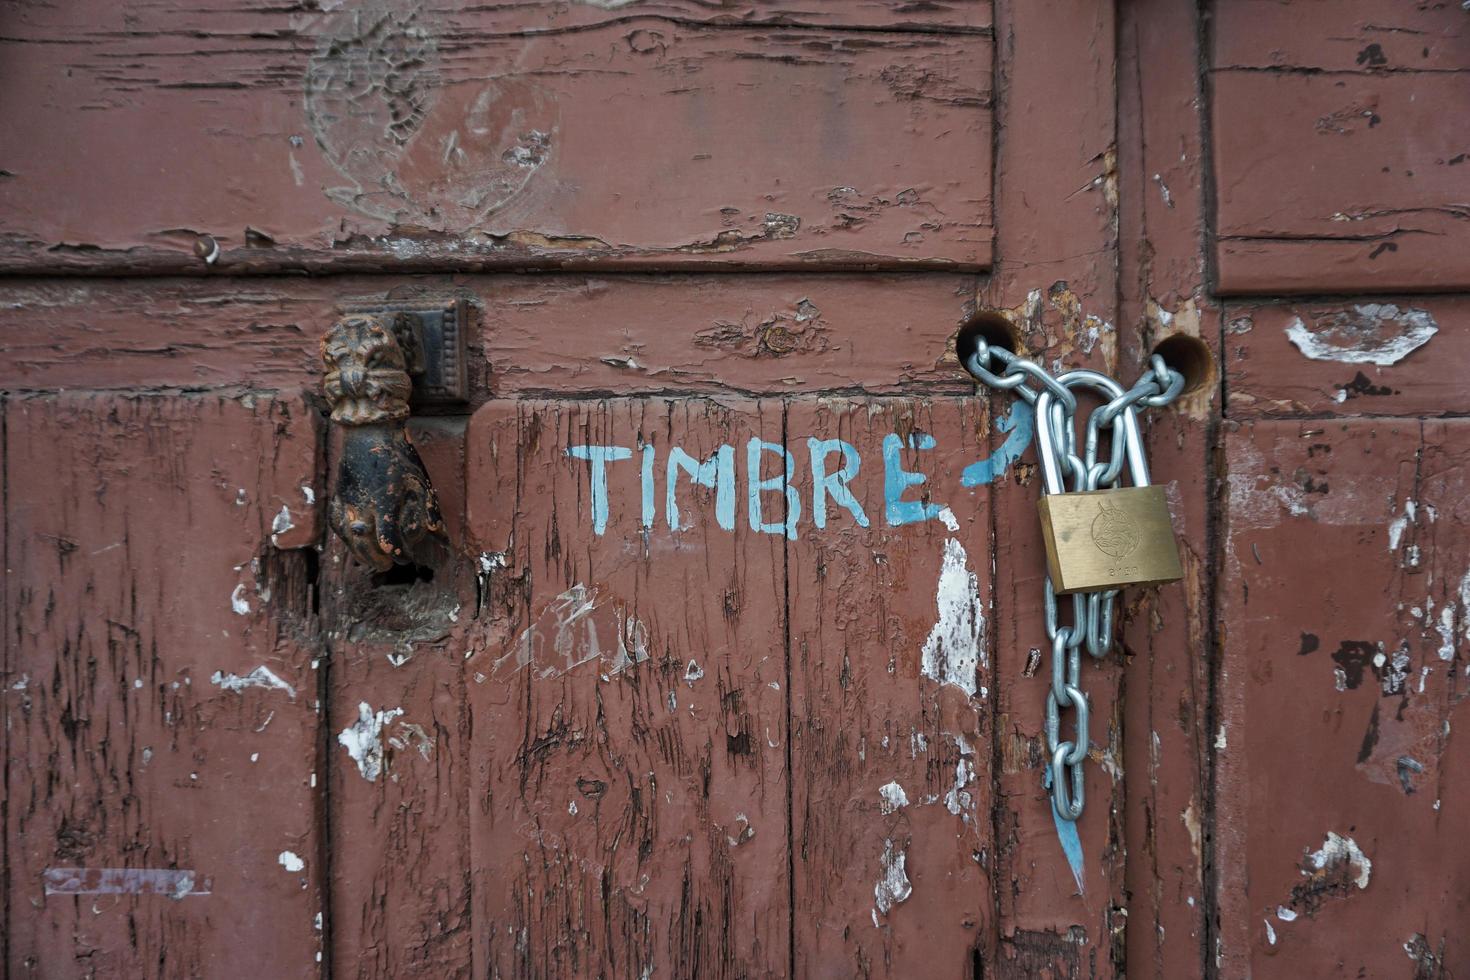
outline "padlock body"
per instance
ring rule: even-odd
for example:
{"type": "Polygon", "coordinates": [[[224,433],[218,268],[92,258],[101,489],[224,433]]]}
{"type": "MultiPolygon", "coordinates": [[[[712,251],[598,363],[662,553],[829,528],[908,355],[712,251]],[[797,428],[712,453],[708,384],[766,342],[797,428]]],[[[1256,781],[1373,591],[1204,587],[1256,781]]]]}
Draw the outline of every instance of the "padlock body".
{"type": "Polygon", "coordinates": [[[1183,577],[1163,486],[1145,486],[1045,495],[1038,502],[1050,574],[1057,594],[1175,581],[1183,577]]]}

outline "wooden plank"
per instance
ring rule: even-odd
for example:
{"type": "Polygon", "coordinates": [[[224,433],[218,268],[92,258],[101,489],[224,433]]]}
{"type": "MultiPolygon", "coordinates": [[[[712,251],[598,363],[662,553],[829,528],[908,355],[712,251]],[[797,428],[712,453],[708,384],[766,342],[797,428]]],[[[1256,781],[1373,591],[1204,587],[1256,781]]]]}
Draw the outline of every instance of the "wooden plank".
{"type": "Polygon", "coordinates": [[[319,652],[310,613],[312,562],[299,548],[319,536],[318,417],[299,396],[137,397],[80,394],[10,401],[6,429],[9,561],[6,590],[13,625],[5,684],[8,724],[6,833],[9,857],[9,967],[13,973],[198,976],[242,971],[257,976],[306,977],[320,974],[325,853],[319,822],[317,679],[311,668],[319,652]]]}
{"type": "MultiPolygon", "coordinates": [[[[997,11],[999,89],[1006,118],[1038,122],[1007,126],[997,157],[997,225],[1007,236],[993,275],[983,283],[977,301],[1011,321],[1025,350],[1042,363],[1118,372],[1118,222],[1116,24],[1114,7],[1070,0],[1000,6],[997,11]]],[[[996,901],[1000,935],[997,960],[987,976],[1110,976],[1122,971],[1123,886],[1122,829],[1115,825],[1120,787],[1099,765],[1101,754],[1088,762],[1088,809],[1081,826],[1087,890],[1078,896],[1042,786],[1044,680],[1025,677],[1030,648],[1046,645],[1042,616],[1043,550],[1036,517],[1037,479],[1031,466],[1021,466],[995,486],[994,670],[1001,678],[1023,678],[1020,683],[999,686],[993,707],[996,719],[996,901]]],[[[1084,669],[1086,688],[1093,701],[1092,738],[1117,756],[1116,660],[1084,669]]],[[[991,402],[1003,415],[1012,397],[1004,394],[991,402]]],[[[1008,436],[994,433],[997,447],[1008,436]]]]}
{"type": "Polygon", "coordinates": [[[789,544],[794,882],[796,976],[976,976],[995,962],[996,924],[991,873],[994,866],[992,693],[999,679],[992,666],[989,487],[962,487],[963,470],[988,455],[984,404],[969,397],[936,399],[801,399],[789,404],[786,444],[797,459],[798,536],[789,544]],[[913,513],[892,513],[887,505],[887,474],[902,481],[899,468],[925,476],[892,503],[913,513]],[[819,460],[824,476],[857,465],[850,479],[835,482],[815,475],[819,460]],[[820,493],[824,527],[815,521],[820,493]],[[853,502],[844,505],[839,495],[846,486],[853,502]]]}
{"type": "Polygon", "coordinates": [[[1460,327],[1470,310],[1470,302],[1461,296],[1427,297],[1376,297],[1370,302],[1239,303],[1228,306],[1226,318],[1227,380],[1232,417],[1311,415],[1437,415],[1470,413],[1470,392],[1465,383],[1463,366],[1470,361],[1470,332],[1460,327]]]}
{"type": "MultiPolygon", "coordinates": [[[[385,584],[348,558],[337,537],[330,536],[324,556],[322,615],[331,661],[327,679],[329,817],[333,854],[331,943],[334,974],[361,977],[443,977],[468,975],[471,957],[471,859],[469,841],[470,734],[463,665],[468,632],[476,626],[475,580],[470,563],[450,560],[439,565],[431,579],[385,584]]],[[[414,420],[410,432],[438,495],[450,541],[463,541],[465,419],[414,420]]]]}
{"type": "Polygon", "coordinates": [[[1228,428],[1224,450],[1230,477],[1220,620],[1225,629],[1216,828],[1221,971],[1223,975],[1435,976],[1467,956],[1461,924],[1469,911],[1464,883],[1470,873],[1455,816],[1470,805],[1465,753],[1451,735],[1466,723],[1465,665],[1470,649],[1464,610],[1470,595],[1465,528],[1470,427],[1458,420],[1263,421],[1228,428]]]}
{"type": "Polygon", "coordinates": [[[1470,28],[1461,12],[1448,5],[1422,4],[1385,6],[1372,0],[1338,0],[1330,5],[1301,0],[1235,0],[1221,7],[1211,22],[1216,64],[1235,67],[1308,69],[1338,72],[1376,71],[1382,73],[1436,70],[1456,70],[1465,67],[1464,41],[1470,36],[1470,28]]]}
{"type": "Polygon", "coordinates": [[[1334,5],[1248,2],[1228,5],[1216,19],[1212,77],[1217,210],[1218,286],[1226,294],[1412,292],[1470,287],[1470,215],[1462,194],[1470,151],[1454,121],[1470,109],[1470,97],[1460,79],[1467,68],[1463,16],[1446,4],[1390,10],[1356,0],[1334,5]]]}
{"type": "Polygon", "coordinates": [[[897,268],[916,264],[982,270],[990,260],[991,38],[977,34],[757,26],[734,28],[626,14],[595,24],[547,30],[543,4],[428,11],[394,3],[370,17],[358,8],[311,14],[280,6],[201,17],[193,29],[176,24],[167,4],[123,14],[101,1],[75,10],[82,27],[15,10],[0,44],[0,81],[10,96],[0,108],[0,129],[26,135],[0,153],[0,271],[182,273],[225,271],[526,268],[614,264],[627,268],[667,266],[897,268]],[[106,161],[107,180],[90,179],[77,151],[88,161],[106,161]],[[518,30],[496,22],[514,10],[518,30]]]}
{"type": "Polygon", "coordinates": [[[1119,6],[1119,282],[1123,298],[1117,322],[1137,327],[1120,331],[1120,364],[1140,365],[1161,342],[1201,341],[1213,362],[1200,372],[1201,387],[1164,412],[1148,412],[1145,436],[1152,479],[1166,487],[1185,576],[1182,584],[1125,593],[1123,600],[1123,819],[1127,857],[1124,870],[1127,905],[1126,963],[1130,976],[1181,977],[1210,975],[1213,935],[1212,890],[1207,883],[1212,791],[1211,680],[1214,667],[1214,438],[1224,399],[1220,376],[1221,305],[1208,286],[1202,252],[1209,217],[1207,165],[1202,142],[1207,104],[1198,97],[1206,12],[1200,5],[1145,0],[1119,6]]]}
{"type": "Polygon", "coordinates": [[[0,284],[0,387],[15,389],[254,386],[264,388],[290,387],[320,376],[319,340],[343,299],[426,292],[464,296],[476,308],[469,325],[469,381],[474,405],[493,396],[567,394],[747,391],[756,394],[838,389],[896,393],[918,389],[964,392],[971,389],[952,352],[952,336],[974,308],[974,276],[954,274],[876,275],[782,275],[766,277],[675,276],[337,277],[327,280],[237,278],[164,280],[144,286],[117,281],[20,279],[0,284]]]}
{"type": "MultiPolygon", "coordinates": [[[[519,34],[558,33],[620,23],[666,20],[724,27],[763,26],[854,28],[984,34],[992,28],[991,0],[942,0],[933,3],[896,5],[875,0],[741,0],[714,5],[691,0],[630,0],[612,5],[581,4],[547,5],[531,0],[507,0],[501,3],[471,7],[449,2],[424,2],[411,9],[431,18],[463,17],[485,32],[519,34]]],[[[16,24],[35,29],[115,32],[136,24],[198,36],[213,31],[228,36],[261,31],[280,11],[230,0],[203,0],[185,7],[155,0],[131,5],[126,11],[104,4],[74,4],[63,7],[19,9],[12,14],[16,24]]],[[[407,6],[387,4],[385,10],[408,10],[407,6]]],[[[312,17],[300,17],[301,23],[311,24],[312,17]]]]}
{"type": "Polygon", "coordinates": [[[750,439],[781,445],[781,406],[769,402],[685,399],[490,403],[473,416],[468,437],[469,529],[493,575],[522,589],[513,642],[472,651],[470,697],[476,782],[471,813],[476,912],[475,973],[505,976],[774,976],[788,973],[790,925],[786,690],[788,676],[780,487],[755,495],[777,535],[752,530],[747,461],[750,439]],[[730,446],[725,512],[719,490],[692,489],[678,470],[678,532],[670,530],[666,476],[673,446],[701,461],[716,457],[722,445],[730,446]],[[595,488],[590,446],[620,446],[630,457],[605,463],[606,495],[595,488]],[[644,528],[642,464],[652,450],[651,526],[644,528]],[[514,494],[484,494],[514,471],[514,494]]]}

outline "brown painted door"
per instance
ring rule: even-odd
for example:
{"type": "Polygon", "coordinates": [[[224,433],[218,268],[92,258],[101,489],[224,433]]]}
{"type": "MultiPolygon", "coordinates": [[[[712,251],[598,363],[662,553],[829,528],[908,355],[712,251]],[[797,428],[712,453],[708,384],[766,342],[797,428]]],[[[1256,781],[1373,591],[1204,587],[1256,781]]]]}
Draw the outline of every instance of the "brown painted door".
{"type": "Polygon", "coordinates": [[[368,0],[269,5],[81,0],[0,8],[0,384],[4,391],[4,968],[10,976],[724,977],[1448,975],[1464,961],[1465,863],[1453,847],[1467,773],[1450,735],[1465,683],[1464,441],[1462,405],[1464,249],[1463,210],[1453,169],[1467,152],[1429,106],[1463,106],[1464,15],[1455,4],[1389,15],[1372,3],[1096,3],[602,0],[474,5],[368,0]],[[1044,789],[1042,559],[1028,413],[970,383],[955,359],[955,334],[980,313],[1006,322],[1032,357],[1131,378],[1161,344],[1198,386],[1152,422],[1148,443],[1180,535],[1183,583],[1127,593],[1114,656],[1084,669],[1093,716],[1079,872],[1070,870],[1044,789]],[[410,430],[441,498],[454,553],[434,566],[372,576],[325,527],[339,445],[323,410],[318,342],[344,302],[460,298],[469,307],[466,403],[416,414],[410,430]]]}

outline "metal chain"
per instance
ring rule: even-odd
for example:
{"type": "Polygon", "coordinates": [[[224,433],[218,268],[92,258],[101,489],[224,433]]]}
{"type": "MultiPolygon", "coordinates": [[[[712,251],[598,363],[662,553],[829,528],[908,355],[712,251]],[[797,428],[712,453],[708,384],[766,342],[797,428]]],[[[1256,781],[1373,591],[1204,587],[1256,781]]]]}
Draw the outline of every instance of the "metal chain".
{"type": "MultiPolygon", "coordinates": [[[[1054,375],[1038,364],[978,339],[976,349],[963,364],[974,377],[994,389],[1013,391],[1035,408],[1036,447],[1045,483],[1066,493],[1118,487],[1126,461],[1132,462],[1134,482],[1148,480],[1137,416],[1140,408],[1166,407],[1183,391],[1184,377],[1155,353],[1146,372],[1127,390],[1107,376],[1090,370],[1075,370],[1054,375]],[[1092,388],[1108,400],[1087,413],[1082,455],[1077,454],[1076,422],[1079,406],[1073,388],[1092,388]],[[1110,431],[1107,462],[1097,462],[1103,429],[1110,431]]],[[[1083,764],[1090,750],[1088,699],[1080,684],[1081,648],[1097,659],[1111,650],[1116,589],[1073,593],[1070,622],[1062,623],[1054,583],[1048,573],[1044,592],[1045,628],[1051,644],[1051,682],[1046,698],[1044,727],[1049,760],[1044,776],[1056,814],[1063,820],[1076,821],[1085,809],[1083,764]],[[1062,739],[1062,710],[1075,711],[1071,739],[1062,739]]]]}

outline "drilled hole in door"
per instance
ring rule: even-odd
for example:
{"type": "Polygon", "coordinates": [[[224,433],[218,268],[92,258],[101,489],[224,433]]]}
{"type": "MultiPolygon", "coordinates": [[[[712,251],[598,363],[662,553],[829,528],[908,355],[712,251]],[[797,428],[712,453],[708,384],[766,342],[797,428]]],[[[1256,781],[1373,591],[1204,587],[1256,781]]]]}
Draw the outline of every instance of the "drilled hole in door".
{"type": "Polygon", "coordinates": [[[979,312],[962,326],[957,334],[955,343],[957,355],[962,366],[974,354],[982,339],[987,345],[1015,353],[1022,347],[1015,325],[1001,313],[991,310],[979,312]]]}
{"type": "Polygon", "coordinates": [[[1176,334],[1161,341],[1151,353],[1161,356],[1169,367],[1180,372],[1184,377],[1183,393],[1190,393],[1204,388],[1213,383],[1215,376],[1214,360],[1208,345],[1198,337],[1184,334],[1176,334]]]}

